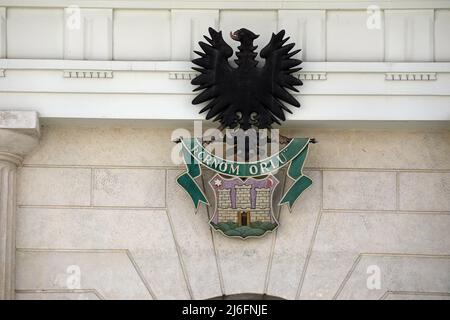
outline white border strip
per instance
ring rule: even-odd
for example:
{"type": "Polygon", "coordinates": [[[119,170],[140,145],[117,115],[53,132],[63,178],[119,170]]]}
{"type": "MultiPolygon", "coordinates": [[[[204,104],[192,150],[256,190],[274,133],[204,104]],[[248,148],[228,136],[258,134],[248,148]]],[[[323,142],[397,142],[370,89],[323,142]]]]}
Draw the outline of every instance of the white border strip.
{"type": "MultiPolygon", "coordinates": [[[[305,0],[284,0],[260,1],[230,0],[226,1],[220,0],[177,0],[173,1],[163,0],[80,0],[76,1],[68,0],[0,0],[0,6],[25,7],[66,7],[72,5],[76,5],[87,8],[113,8],[136,9],[261,9],[265,10],[286,9],[365,9],[375,2],[366,0],[329,1],[305,0]]],[[[450,8],[450,3],[446,0],[416,0],[402,1],[382,0],[375,3],[382,9],[443,9],[450,8]]]]}
{"type": "MultiPolygon", "coordinates": [[[[189,61],[98,61],[76,60],[14,59],[0,59],[0,69],[11,70],[96,70],[119,71],[137,71],[170,72],[193,72],[192,68],[194,65],[189,61]]],[[[388,62],[304,62],[302,72],[350,73],[382,73],[405,72],[409,73],[416,72],[427,72],[450,73],[450,62],[425,62],[421,63],[409,62],[402,63],[388,62]]]]}

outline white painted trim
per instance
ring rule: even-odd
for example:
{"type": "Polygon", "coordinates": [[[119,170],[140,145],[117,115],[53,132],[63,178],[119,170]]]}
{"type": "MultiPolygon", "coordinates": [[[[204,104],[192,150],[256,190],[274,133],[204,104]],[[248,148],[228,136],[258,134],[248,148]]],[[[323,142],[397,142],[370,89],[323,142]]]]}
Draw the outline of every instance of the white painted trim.
{"type": "MultiPolygon", "coordinates": [[[[326,80],[327,78],[327,74],[323,72],[305,72],[303,73],[298,73],[294,74],[298,79],[303,80],[326,80]]],[[[169,79],[176,80],[191,80],[200,74],[198,72],[178,71],[176,72],[169,72],[169,79]]]]}
{"type": "Polygon", "coordinates": [[[64,70],[63,73],[63,77],[66,78],[81,78],[100,79],[109,79],[113,78],[113,72],[111,71],[99,70],[64,70]]]}
{"type": "MultiPolygon", "coordinates": [[[[192,95],[182,94],[169,95],[165,94],[94,94],[68,93],[43,93],[0,93],[0,109],[14,108],[16,110],[37,110],[42,118],[107,119],[126,119],[183,120],[187,121],[204,119],[204,115],[198,115],[200,107],[191,105],[192,95]]],[[[300,109],[292,108],[294,113],[286,115],[288,120],[297,121],[327,121],[331,120],[372,121],[450,121],[450,96],[395,96],[379,95],[375,96],[367,95],[303,95],[298,98],[302,105],[300,109]]]]}
{"type": "Polygon", "coordinates": [[[294,75],[297,76],[298,79],[303,80],[326,80],[327,78],[327,74],[324,72],[301,72],[303,73],[298,73],[294,75]]]}
{"type": "MultiPolygon", "coordinates": [[[[99,61],[77,60],[49,60],[27,59],[0,59],[0,69],[11,70],[95,70],[122,71],[156,71],[179,72],[192,72],[191,68],[194,66],[190,61],[99,61]]],[[[380,73],[405,72],[409,73],[416,72],[427,72],[450,73],[450,62],[305,62],[301,65],[303,68],[302,72],[348,73],[380,73]]]]}
{"type": "MultiPolygon", "coordinates": [[[[353,0],[339,1],[327,0],[323,1],[311,0],[271,0],[267,1],[257,0],[252,1],[244,0],[180,0],[169,1],[167,0],[80,0],[76,1],[68,0],[0,0],[0,6],[29,7],[67,7],[74,4],[86,8],[115,8],[138,9],[261,9],[265,10],[284,9],[358,9],[366,10],[369,5],[375,4],[372,0],[353,0]]],[[[446,8],[450,8],[450,3],[446,0],[408,0],[404,1],[400,0],[382,0],[374,2],[382,9],[423,9],[434,8],[439,9],[446,8]]]]}
{"type": "Polygon", "coordinates": [[[182,71],[178,71],[176,72],[169,72],[169,79],[176,80],[191,80],[193,79],[201,73],[196,72],[182,71]]]}
{"type": "MultiPolygon", "coordinates": [[[[191,102],[194,96],[189,79],[178,81],[171,80],[170,76],[193,73],[190,61],[98,61],[3,59],[0,62],[0,69],[7,70],[6,77],[0,79],[0,109],[37,110],[43,118],[168,120],[190,121],[196,119],[204,119],[204,115],[199,115],[200,106],[193,106],[191,102]],[[114,73],[114,78],[102,79],[78,77],[80,70],[82,75],[93,72],[114,73]],[[76,72],[77,76],[72,79],[62,78],[64,73],[76,72]]],[[[324,74],[328,79],[324,81],[306,81],[296,97],[303,106],[299,109],[292,108],[295,114],[288,116],[288,120],[295,121],[450,121],[450,63],[321,62],[304,63],[304,73],[298,74],[305,77],[309,74],[324,74]],[[387,73],[412,74],[437,74],[436,81],[385,81],[387,73]]]]}
{"type": "Polygon", "coordinates": [[[437,80],[437,76],[436,73],[410,73],[405,72],[401,73],[386,73],[385,75],[385,79],[389,81],[432,81],[437,80]]]}
{"type": "MultiPolygon", "coordinates": [[[[196,73],[187,71],[148,71],[138,72],[134,71],[88,70],[71,69],[67,70],[25,70],[9,69],[5,78],[0,78],[0,93],[9,94],[19,93],[36,94],[100,94],[119,95],[123,94],[136,95],[166,95],[169,101],[171,95],[185,95],[193,97],[194,86],[189,82],[196,73]],[[99,78],[90,74],[102,74],[99,78]]],[[[299,89],[300,93],[292,93],[301,101],[302,96],[327,96],[331,95],[368,96],[450,96],[450,73],[439,73],[434,81],[391,81],[386,80],[386,73],[377,72],[373,73],[369,72],[345,72],[321,73],[306,72],[295,74],[305,82],[299,89]],[[309,80],[313,75],[315,80],[309,80]]],[[[428,75],[432,73],[396,73],[396,80],[398,74],[406,80],[409,75],[428,75]]]]}
{"type": "Polygon", "coordinates": [[[81,60],[68,60],[40,59],[0,59],[0,68],[5,69],[28,70],[99,70],[122,71],[191,71],[191,67],[193,66],[190,61],[103,61],[81,60]]]}

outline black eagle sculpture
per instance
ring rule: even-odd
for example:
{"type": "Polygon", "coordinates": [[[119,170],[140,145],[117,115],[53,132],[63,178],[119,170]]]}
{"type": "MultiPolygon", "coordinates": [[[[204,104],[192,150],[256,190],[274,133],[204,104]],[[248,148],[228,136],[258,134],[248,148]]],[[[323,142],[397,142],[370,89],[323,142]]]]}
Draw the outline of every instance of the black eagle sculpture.
{"type": "Polygon", "coordinates": [[[236,62],[237,67],[231,66],[228,60],[233,54],[233,49],[223,40],[222,33],[209,28],[210,37],[204,36],[208,43],[198,42],[204,52],[194,51],[201,57],[191,61],[200,67],[192,67],[200,73],[191,83],[198,86],[194,91],[203,90],[191,103],[198,104],[209,101],[200,113],[207,112],[206,119],[213,119],[221,123],[221,128],[240,128],[247,130],[252,127],[261,128],[271,128],[273,123],[280,124],[280,120],[285,121],[285,111],[292,113],[284,103],[297,107],[301,107],[299,103],[287,89],[298,92],[295,86],[303,85],[301,81],[291,74],[302,69],[298,67],[303,61],[291,58],[301,50],[290,51],[295,47],[295,43],[285,44],[290,37],[284,38],[285,34],[284,30],[272,35],[270,42],[260,51],[260,57],[266,60],[264,66],[258,67],[256,48],[252,42],[260,36],[247,29],[243,28],[229,34],[232,39],[239,42],[236,62]]]}

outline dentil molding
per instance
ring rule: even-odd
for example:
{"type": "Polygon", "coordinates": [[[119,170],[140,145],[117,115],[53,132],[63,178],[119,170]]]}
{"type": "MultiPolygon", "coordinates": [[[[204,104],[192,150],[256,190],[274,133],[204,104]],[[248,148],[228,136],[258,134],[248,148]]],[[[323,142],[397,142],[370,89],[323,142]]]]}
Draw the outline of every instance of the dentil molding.
{"type": "Polygon", "coordinates": [[[181,71],[177,71],[175,72],[169,72],[169,79],[174,80],[191,80],[200,74],[197,72],[189,72],[181,71]]]}
{"type": "Polygon", "coordinates": [[[66,78],[77,78],[96,79],[109,79],[113,78],[113,71],[95,70],[64,70],[63,73],[63,77],[66,78]]]}
{"type": "MultiPolygon", "coordinates": [[[[306,72],[304,73],[300,73],[294,74],[298,79],[303,80],[326,80],[328,75],[324,72],[306,72]]],[[[169,72],[169,79],[174,80],[191,80],[200,74],[197,72],[175,71],[177,72],[169,72]]]]}
{"type": "Polygon", "coordinates": [[[405,72],[401,73],[385,73],[385,80],[392,81],[430,81],[437,80],[437,74],[433,72],[434,73],[424,72],[426,73],[408,72],[405,72]]]}

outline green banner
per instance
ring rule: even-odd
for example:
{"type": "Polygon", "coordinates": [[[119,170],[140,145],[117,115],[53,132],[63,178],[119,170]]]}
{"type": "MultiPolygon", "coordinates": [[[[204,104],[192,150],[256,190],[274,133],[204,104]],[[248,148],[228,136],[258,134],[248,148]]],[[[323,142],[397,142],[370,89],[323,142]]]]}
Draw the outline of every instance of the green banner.
{"type": "Polygon", "coordinates": [[[295,182],[283,196],[279,205],[288,204],[290,210],[294,203],[301,193],[312,184],[312,180],[302,174],[302,169],[308,153],[309,138],[293,138],[288,145],[277,153],[268,158],[253,162],[239,162],[227,160],[216,156],[204,148],[199,139],[193,138],[181,139],[183,156],[188,171],[177,178],[177,182],[182,186],[192,199],[196,208],[200,202],[209,204],[205,196],[194,179],[201,175],[201,165],[221,174],[237,177],[261,177],[269,174],[289,164],[287,175],[295,182]]]}
{"type": "Polygon", "coordinates": [[[306,146],[291,162],[289,166],[287,174],[290,178],[294,180],[293,184],[283,196],[279,204],[280,206],[284,204],[288,204],[290,211],[295,202],[304,190],[305,190],[312,184],[312,180],[308,176],[303,175],[302,170],[305,161],[307,156],[308,150],[308,146],[306,146]]]}
{"type": "Polygon", "coordinates": [[[188,172],[184,173],[177,177],[177,182],[188,194],[191,198],[193,202],[196,209],[197,209],[200,202],[209,205],[209,203],[206,197],[200,188],[197,184],[195,180],[201,173],[201,169],[199,165],[195,160],[187,149],[183,146],[183,151],[182,149],[183,156],[187,171],[188,172]]]}

